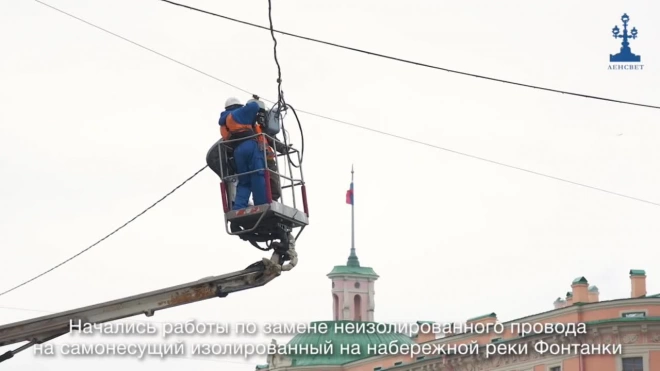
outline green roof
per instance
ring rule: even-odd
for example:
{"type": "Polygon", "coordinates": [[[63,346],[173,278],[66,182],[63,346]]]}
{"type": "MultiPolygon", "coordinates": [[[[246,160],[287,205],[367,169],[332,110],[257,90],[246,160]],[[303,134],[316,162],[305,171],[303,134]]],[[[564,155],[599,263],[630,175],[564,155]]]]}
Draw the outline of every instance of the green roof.
{"type": "Polygon", "coordinates": [[[483,315],[468,319],[467,321],[475,321],[487,318],[497,318],[496,313],[488,313],[490,314],[483,315]]]}
{"type": "Polygon", "coordinates": [[[360,267],[359,259],[358,258],[356,254],[354,246],[351,248],[351,252],[347,261],[347,263],[346,265],[350,267],[360,267]]]}
{"type": "Polygon", "coordinates": [[[323,323],[327,324],[327,329],[324,333],[312,330],[308,332],[297,334],[288,344],[286,349],[300,349],[301,354],[291,354],[292,367],[303,366],[340,365],[375,356],[379,354],[368,350],[368,345],[388,345],[395,340],[397,345],[406,344],[416,344],[411,338],[403,334],[396,332],[396,326],[370,322],[348,321],[320,321],[312,323],[317,325],[323,323]],[[305,346],[321,347],[322,351],[324,345],[332,346],[331,352],[321,352],[317,354],[311,354],[305,351],[305,346]],[[359,331],[360,327],[340,329],[336,326],[341,323],[345,326],[350,323],[356,324],[365,324],[372,323],[375,325],[365,326],[363,331],[359,331]],[[355,347],[359,347],[357,354],[352,351],[355,347]],[[342,351],[342,347],[351,351],[342,351]]]}
{"type": "Polygon", "coordinates": [[[358,275],[370,277],[375,278],[379,277],[372,268],[368,267],[360,267],[350,266],[344,265],[346,266],[335,266],[331,272],[326,276],[341,275],[358,275]]]}
{"type": "Polygon", "coordinates": [[[577,277],[579,278],[575,278],[572,283],[575,284],[588,284],[588,282],[586,278],[584,277],[577,277]]]}
{"type": "Polygon", "coordinates": [[[331,272],[326,276],[330,277],[338,275],[357,275],[376,279],[379,277],[372,268],[368,267],[361,267],[354,247],[352,247],[346,265],[340,266],[335,266],[331,272]]]}
{"type": "Polygon", "coordinates": [[[265,365],[258,365],[256,366],[256,370],[261,370],[268,369],[269,365],[267,364],[265,365]]]}
{"type": "Polygon", "coordinates": [[[660,317],[621,317],[623,318],[618,318],[599,320],[585,322],[585,325],[594,325],[610,323],[625,322],[660,322],[660,317]]]}
{"type": "Polygon", "coordinates": [[[599,291],[598,287],[594,285],[595,286],[590,286],[588,290],[591,292],[597,292],[599,291]]]}
{"type": "Polygon", "coordinates": [[[659,294],[652,295],[648,295],[645,297],[652,298],[660,298],[660,292],[659,294]]]}
{"type": "Polygon", "coordinates": [[[628,273],[632,276],[645,276],[645,271],[643,270],[637,270],[633,269],[628,273]]]}
{"type": "Polygon", "coordinates": [[[571,297],[573,296],[572,292],[567,292],[566,295],[567,299],[569,297],[571,297]]]}

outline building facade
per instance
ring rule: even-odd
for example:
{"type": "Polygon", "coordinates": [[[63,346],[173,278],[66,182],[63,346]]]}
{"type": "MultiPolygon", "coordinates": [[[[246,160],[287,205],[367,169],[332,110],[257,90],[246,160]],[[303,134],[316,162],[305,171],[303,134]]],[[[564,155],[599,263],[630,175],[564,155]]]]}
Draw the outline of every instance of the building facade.
{"type": "MultiPolygon", "coordinates": [[[[465,331],[439,334],[429,331],[406,335],[395,332],[383,332],[380,324],[374,322],[376,274],[372,268],[361,267],[353,247],[346,265],[336,266],[328,276],[332,282],[333,321],[314,322],[328,327],[326,334],[314,333],[298,334],[286,345],[305,348],[333,344],[333,353],[311,354],[270,355],[267,365],[257,366],[257,370],[280,371],[497,371],[660,371],[660,295],[647,295],[645,271],[630,270],[631,297],[615,300],[599,301],[599,288],[590,285],[585,277],[576,278],[571,284],[571,290],[554,302],[554,309],[507,322],[500,322],[495,313],[469,319],[464,323],[448,327],[465,331]],[[528,333],[516,332],[522,329],[543,328],[552,324],[561,324],[557,328],[568,328],[568,324],[577,325],[576,329],[585,329],[575,334],[557,333],[528,333]],[[393,343],[420,350],[416,353],[377,355],[366,350],[386,346],[393,343]],[[338,333],[335,328],[347,328],[348,324],[377,327],[378,332],[338,333]],[[357,346],[360,352],[348,354],[339,350],[357,346]],[[485,327],[496,331],[474,331],[485,327]]],[[[419,323],[422,328],[447,328],[447,324],[419,323]]]]}

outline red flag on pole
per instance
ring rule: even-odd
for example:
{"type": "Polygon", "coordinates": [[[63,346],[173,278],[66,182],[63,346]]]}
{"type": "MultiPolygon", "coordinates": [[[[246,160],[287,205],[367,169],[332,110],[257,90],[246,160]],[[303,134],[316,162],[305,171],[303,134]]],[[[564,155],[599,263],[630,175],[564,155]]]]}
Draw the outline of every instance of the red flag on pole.
{"type": "Polygon", "coordinates": [[[354,204],[354,191],[353,182],[351,182],[350,187],[350,188],[346,193],[346,203],[352,205],[354,204]]]}

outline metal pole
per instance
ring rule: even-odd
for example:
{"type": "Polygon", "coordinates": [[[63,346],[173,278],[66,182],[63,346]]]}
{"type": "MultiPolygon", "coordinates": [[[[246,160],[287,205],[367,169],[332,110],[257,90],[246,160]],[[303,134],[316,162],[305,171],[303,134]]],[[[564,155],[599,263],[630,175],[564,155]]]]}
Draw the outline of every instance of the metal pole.
{"type": "Polygon", "coordinates": [[[354,182],[353,184],[354,178],[354,173],[353,166],[352,164],[351,175],[351,185],[352,189],[351,198],[351,218],[352,216],[351,223],[352,240],[351,247],[351,255],[355,255],[355,224],[354,203],[354,182]]]}

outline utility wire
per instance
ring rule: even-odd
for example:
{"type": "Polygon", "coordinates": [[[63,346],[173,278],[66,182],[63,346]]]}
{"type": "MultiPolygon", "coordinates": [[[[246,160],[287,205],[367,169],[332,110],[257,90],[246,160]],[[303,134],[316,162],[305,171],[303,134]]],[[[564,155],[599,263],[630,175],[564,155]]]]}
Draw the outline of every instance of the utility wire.
{"type": "MultiPolygon", "coordinates": [[[[317,117],[393,137],[411,142],[465,156],[483,161],[549,178],[626,198],[650,204],[656,206],[660,206],[660,204],[650,201],[618,193],[553,176],[533,171],[464,153],[445,148],[428,143],[381,131],[324,116],[300,110],[300,111],[317,117]]],[[[70,258],[48,270],[0,294],[2,296],[15,290],[39,278],[79,256],[85,252],[96,246],[128,225],[154,207],[204,170],[208,166],[206,165],[199,170],[156,202],[112,232],[96,242],[70,258]]],[[[197,69],[132,41],[79,18],[38,0],[34,0],[37,2],[48,7],[110,34],[154,53],[169,60],[244,92],[250,93],[250,92],[197,69]]]]}
{"type": "Polygon", "coordinates": [[[591,99],[636,106],[656,109],[660,109],[660,106],[651,105],[596,96],[585,94],[566,91],[527,84],[475,74],[427,64],[397,57],[390,56],[356,48],[325,41],[278,30],[271,30],[271,28],[204,10],[168,0],[158,0],[160,1],[184,8],[246,25],[282,34],[288,36],[357,52],[400,62],[461,75],[503,83],[523,87],[537,89],[550,92],[564,94],[591,99]]]}
{"type": "Polygon", "coordinates": [[[162,197],[157,201],[138,214],[118,228],[96,242],[65,261],[42,273],[29,280],[22,283],[4,292],[0,293],[0,296],[4,295],[13,291],[37,279],[59,267],[79,256],[85,252],[96,246],[128,225],[147,212],[176,191],[204,170],[209,165],[203,167],[162,197]]]}
{"type": "Polygon", "coordinates": [[[278,104],[281,108],[285,108],[286,104],[284,100],[282,88],[281,89],[282,81],[282,77],[281,66],[278,59],[277,52],[277,40],[274,33],[272,18],[272,4],[271,0],[268,0],[268,13],[269,23],[270,27],[269,28],[274,45],[273,49],[274,59],[277,67],[278,75],[277,81],[278,85],[278,104]]]}
{"type": "Polygon", "coordinates": [[[43,313],[52,314],[56,313],[57,312],[40,310],[35,309],[23,308],[14,307],[0,306],[0,309],[6,310],[21,311],[26,311],[43,313]]]}
{"type": "Polygon", "coordinates": [[[289,104],[285,101],[283,92],[281,87],[282,83],[282,74],[280,65],[277,54],[277,41],[274,32],[272,17],[272,1],[268,0],[268,9],[269,29],[274,44],[273,51],[275,63],[277,67],[278,75],[277,81],[278,85],[278,100],[276,106],[277,108],[276,115],[280,117],[280,121],[282,128],[285,149],[289,147],[288,136],[288,132],[284,125],[284,118],[281,113],[291,109],[297,122],[300,131],[301,145],[300,155],[298,164],[296,164],[291,160],[290,151],[286,150],[286,157],[289,164],[299,169],[304,158],[305,147],[304,134],[301,123],[298,117],[296,110],[289,104]]]}
{"type": "MultiPolygon", "coordinates": [[[[153,53],[158,55],[175,63],[180,64],[201,74],[214,79],[218,80],[216,77],[209,75],[204,72],[193,67],[171,58],[154,50],[150,49],[112,32],[108,30],[104,29],[85,20],[52,6],[48,4],[38,0],[34,0],[34,1],[61,13],[78,20],[86,24],[101,30],[125,41],[135,45],[142,48],[146,49],[153,53]]],[[[236,89],[244,92],[249,94],[253,94],[237,86],[231,84],[225,81],[219,81],[236,89]]]]}
{"type": "MultiPolygon", "coordinates": [[[[655,202],[635,197],[580,183],[530,170],[461,152],[446,148],[425,142],[378,130],[322,115],[307,111],[299,110],[300,112],[323,119],[369,131],[395,138],[448,152],[502,166],[555,180],[583,187],[640,202],[660,207],[660,203],[655,202]]],[[[49,7],[112,35],[118,37],[144,49],[156,54],[185,67],[202,74],[215,80],[244,92],[251,94],[249,91],[231,84],[214,76],[183,63],[123,37],[88,22],[61,10],[53,7],[38,0],[34,0],[49,7]]],[[[267,102],[276,103],[272,101],[264,98],[267,102]]]]}

